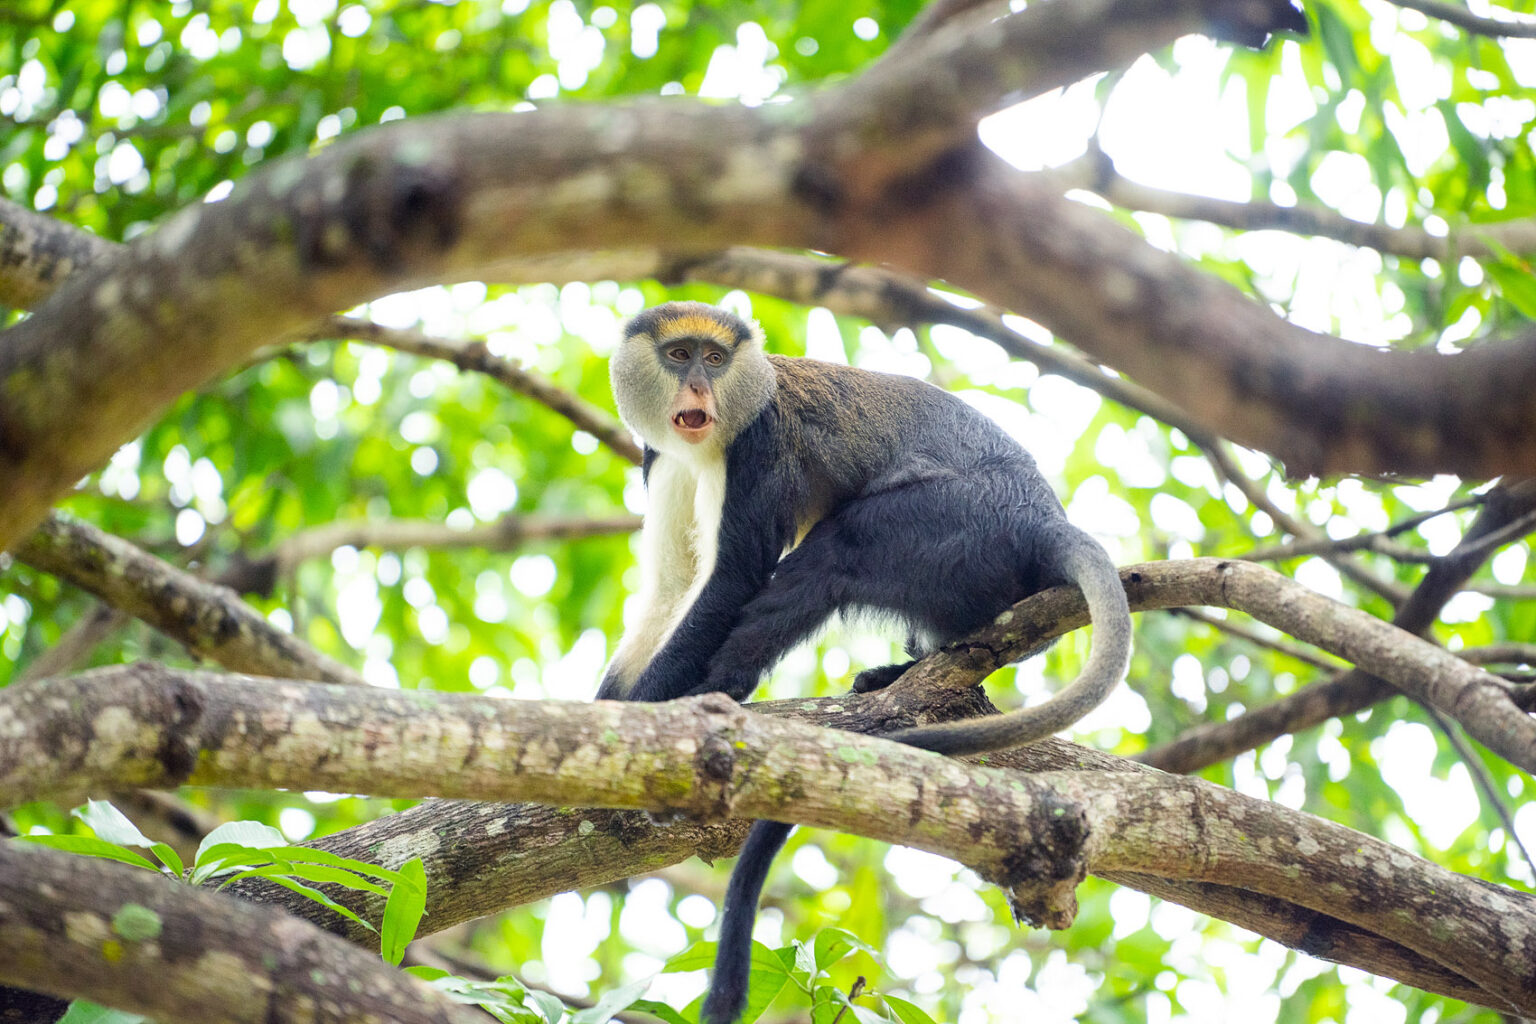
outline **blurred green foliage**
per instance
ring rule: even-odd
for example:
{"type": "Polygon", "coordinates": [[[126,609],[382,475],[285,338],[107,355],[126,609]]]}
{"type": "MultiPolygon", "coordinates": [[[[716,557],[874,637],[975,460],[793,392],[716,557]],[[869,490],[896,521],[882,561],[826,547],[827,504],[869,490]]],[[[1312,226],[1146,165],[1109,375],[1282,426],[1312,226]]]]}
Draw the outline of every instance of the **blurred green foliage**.
{"type": "MultiPolygon", "coordinates": [[[[797,89],[858,72],[915,16],[917,0],[665,0],[661,3],[198,0],[12,0],[0,10],[0,195],[115,240],[126,240],[261,163],[400,116],[658,93],[699,93],[714,61],[761,63],[760,89],[797,89]]],[[[173,561],[210,574],[272,551],[304,530],[349,519],[418,518],[465,526],[504,514],[596,517],[639,505],[637,473],[556,415],[473,374],[361,344],[325,343],[273,352],[179,402],[69,501],[72,511],[173,561]]],[[[800,831],[769,888],[767,926],[803,942],[835,925],[886,953],[885,968],[857,953],[828,970],[842,993],[864,974],[873,990],[914,1001],[937,1019],[1224,1020],[1489,1020],[1493,1014],[1326,966],[1225,925],[1090,879],[1077,925],[1058,935],[1013,930],[1000,895],[941,861],[910,861],[857,837],[800,831]]],[[[1532,50],[1475,37],[1382,3],[1310,2],[1311,38],[1226,56],[1218,86],[1236,98],[1248,146],[1229,155],[1249,176],[1252,197],[1326,208],[1341,165],[1389,221],[1436,231],[1536,216],[1532,50]],[[1311,103],[1294,123],[1276,123],[1281,84],[1311,103]],[[1413,138],[1438,126],[1445,144],[1426,161],[1413,138]]],[[[254,605],[382,684],[578,699],[590,693],[634,582],[629,538],[530,543],[514,551],[341,549],[298,566],[254,605]]],[[[750,306],[778,350],[920,371],[1014,418],[1077,517],[1091,519],[1119,560],[1240,554],[1280,539],[1269,516],[1215,476],[1202,454],[1175,430],[1007,361],[989,343],[927,328],[893,335],[755,295],[750,306]]],[[[1205,778],[1319,813],[1495,883],[1530,884],[1531,872],[1454,752],[1418,709],[1399,700],[1204,770],[1205,778]],[[1425,818],[1426,795],[1439,794],[1457,830],[1425,818]]],[[[670,872],[638,924],[608,890],[512,910],[464,929],[460,942],[485,962],[572,995],[609,992],[703,938],[710,916],[690,894],[721,885],[693,863],[670,872]]],[[[377,303],[362,313],[452,336],[481,337],[589,401],[610,410],[604,359],[620,318],[664,297],[721,300],[721,289],[598,282],[557,288],[465,285],[377,303]]],[[[1185,618],[1142,615],[1130,688],[1078,738],[1129,755],[1276,699],[1322,677],[1311,664],[1185,618]]],[[[1349,299],[1393,322],[1398,345],[1468,344],[1536,318],[1529,253],[1441,262],[1364,254],[1366,286],[1349,299]]],[[[1473,491],[1474,484],[1294,480],[1247,452],[1243,466],[1273,502],[1337,536],[1384,526],[1473,491]]],[[[20,564],[0,562],[0,684],[59,642],[93,605],[89,598],[20,564]]],[[[1116,210],[1114,215],[1282,309],[1295,312],[1307,282],[1235,233],[1116,210]]],[[[1536,637],[1536,562],[1520,544],[1500,556],[1498,581],[1527,595],[1459,598],[1435,635],[1457,647],[1536,637]]],[[[186,797],[226,818],[271,821],[295,842],[371,819],[392,803],[322,794],[194,792],[186,797]]],[[[841,626],[777,673],[772,693],[837,692],[851,672],[890,655],[890,643],[841,626]]],[[[1087,645],[1075,635],[989,687],[1003,705],[1074,674],[1087,645]]],[[[126,625],[93,648],[83,665],[147,658],[184,663],[186,654],[144,626],[126,625]]],[[[1391,609],[1314,558],[1280,567],[1379,616],[1391,609]]],[[[1462,510],[1398,538],[1442,554],[1475,513],[1462,510]]],[[[1479,751],[1496,791],[1511,805],[1527,796],[1524,776],[1479,751]]],[[[20,827],[70,832],[63,809],[33,805],[14,814],[20,827]]],[[[1368,568],[1411,587],[1423,566],[1361,553],[1368,568]]],[[[1156,59],[1173,76],[1183,65],[1173,52],[1156,59]]]]}

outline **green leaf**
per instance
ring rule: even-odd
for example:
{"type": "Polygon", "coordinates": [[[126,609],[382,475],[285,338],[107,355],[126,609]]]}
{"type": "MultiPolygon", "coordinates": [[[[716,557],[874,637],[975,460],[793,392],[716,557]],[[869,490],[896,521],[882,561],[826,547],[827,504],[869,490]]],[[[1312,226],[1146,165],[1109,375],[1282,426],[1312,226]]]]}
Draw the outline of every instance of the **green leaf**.
{"type": "Polygon", "coordinates": [[[229,874],[251,865],[268,866],[274,858],[260,850],[234,843],[221,843],[209,846],[205,842],[199,849],[195,866],[192,870],[190,880],[193,885],[200,885],[212,878],[222,874],[229,874]]]}
{"type": "Polygon", "coordinates": [[[302,863],[311,863],[343,869],[397,884],[410,881],[402,870],[389,869],[368,861],[340,857],[325,851],[306,847],[285,845],[263,848],[265,852],[286,861],[302,863]]]}
{"type": "MultiPolygon", "coordinates": [[[[295,864],[280,860],[242,870],[223,879],[218,887],[223,888],[247,878],[254,877],[267,878],[286,877],[321,883],[339,885],[352,890],[370,892],[376,895],[387,895],[389,890],[352,872],[322,866],[295,864]]],[[[248,851],[259,855],[262,851],[248,851]]]]}
{"type": "Polygon", "coordinates": [[[882,994],[882,999],[888,1008],[901,1024],[936,1024],[928,1014],[915,1004],[901,998],[882,994]]]}
{"type": "Polygon", "coordinates": [[[839,928],[825,928],[816,935],[814,942],[814,957],[816,969],[822,971],[854,951],[862,951],[878,958],[876,951],[866,943],[850,933],[839,928]]]}
{"type": "Polygon", "coordinates": [[[150,1019],[139,1014],[105,1007],[80,998],[70,1003],[64,1015],[58,1019],[57,1024],[143,1024],[150,1019]]]}
{"type": "Polygon", "coordinates": [[[286,846],[287,841],[280,831],[270,826],[254,821],[236,821],[223,824],[210,831],[200,844],[193,864],[203,866],[205,857],[221,845],[231,845],[255,849],[286,846]]]}
{"type": "Polygon", "coordinates": [[[602,1024],[616,1014],[628,1008],[643,995],[652,982],[653,977],[646,977],[603,994],[591,1007],[580,1010],[571,1015],[572,1024],[602,1024]]]}
{"type": "Polygon", "coordinates": [[[640,999],[630,1004],[630,1010],[641,1012],[657,1018],[668,1024],[696,1024],[668,1004],[652,1000],[640,999]]]}
{"type": "MultiPolygon", "coordinates": [[[[399,966],[407,946],[414,937],[425,908],[426,882],[424,868],[420,858],[413,858],[402,865],[401,873],[408,881],[396,883],[390,890],[381,925],[381,954],[387,962],[399,966]]],[[[312,870],[337,870],[315,866],[312,870]]]]}
{"type": "Polygon", "coordinates": [[[309,899],[372,931],[378,931],[374,926],[346,907],[338,903],[322,891],[309,887],[281,874],[267,876],[269,880],[309,899]]]}
{"type": "Polygon", "coordinates": [[[27,835],[16,838],[20,841],[29,842],[66,852],[118,861],[159,873],[161,868],[143,856],[116,844],[94,837],[71,835],[27,835]]]}
{"type": "Polygon", "coordinates": [[[150,848],[152,853],[173,873],[179,877],[185,874],[185,868],[180,857],[172,847],[167,844],[156,842],[150,848]]]}
{"type": "Polygon", "coordinates": [[[812,1003],[811,1018],[812,1024],[831,1024],[835,1017],[847,1007],[847,1001],[839,990],[829,985],[819,985],[812,991],[812,1003]]]}
{"type": "Polygon", "coordinates": [[[816,974],[818,970],[814,951],[805,943],[797,940],[793,942],[789,948],[793,953],[793,960],[786,964],[786,968],[804,975],[804,984],[809,985],[810,981],[816,974]]]}
{"type": "Polygon", "coordinates": [[[559,998],[550,993],[537,990],[529,990],[526,997],[538,1005],[545,1019],[553,1024],[562,1019],[566,1012],[566,1008],[559,998]]]}
{"type": "Polygon", "coordinates": [[[1521,269],[1500,263],[1489,263],[1485,267],[1488,274],[1498,285],[1504,298],[1527,318],[1536,319],[1536,279],[1528,269],[1521,269]]]}
{"type": "Polygon", "coordinates": [[[750,1024],[763,1014],[791,978],[789,973],[777,952],[755,941],[752,945],[751,971],[745,1008],[742,1015],[741,1024],[750,1024]]]}
{"type": "Polygon", "coordinates": [[[137,827],[120,811],[108,801],[93,800],[72,810],[71,814],[87,824],[99,838],[123,846],[152,847],[154,842],[143,835],[137,827]]]}
{"type": "Polygon", "coordinates": [[[718,946],[717,942],[700,941],[668,959],[661,969],[661,973],[674,973],[708,969],[713,966],[718,946]]]}

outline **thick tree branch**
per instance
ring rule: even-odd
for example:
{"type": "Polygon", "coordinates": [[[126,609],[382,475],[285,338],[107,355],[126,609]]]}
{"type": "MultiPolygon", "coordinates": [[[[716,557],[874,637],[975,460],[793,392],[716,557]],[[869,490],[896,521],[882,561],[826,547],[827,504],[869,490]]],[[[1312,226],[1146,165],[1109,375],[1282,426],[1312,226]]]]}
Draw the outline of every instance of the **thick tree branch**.
{"type": "MultiPolygon", "coordinates": [[[[669,283],[698,282],[745,289],[869,320],[888,329],[921,324],[945,324],[959,327],[996,343],[1011,355],[1037,365],[1045,373],[1061,376],[1179,429],[1204,447],[1217,440],[1176,406],[1060,346],[1052,346],[1026,337],[1006,324],[1004,310],[983,304],[967,309],[933,292],[926,281],[882,267],[852,264],[806,254],[737,246],[695,257],[670,258],[660,250],[607,253],[597,258],[511,260],[497,267],[499,280],[545,280],[557,283],[605,277],[625,279],[656,278],[669,283]]],[[[492,356],[482,343],[436,338],[419,331],[384,327],[363,319],[333,315],[305,330],[307,339],[354,339],[453,363],[464,370],[484,373],[516,392],[541,402],[637,465],[640,454],[627,430],[612,416],[512,362],[492,356]]],[[[98,257],[115,252],[119,247],[59,221],[49,221],[53,233],[65,238],[79,236],[94,243],[98,257]]],[[[46,220],[0,198],[0,226],[10,218],[46,220]]]]}
{"type": "MultiPolygon", "coordinates": [[[[442,929],[505,906],[522,904],[566,890],[604,884],[697,856],[707,861],[735,854],[749,823],[740,820],[705,826],[683,817],[660,820],[643,812],[585,809],[579,816],[539,805],[429,801],[406,810],[314,841],[313,845],[344,857],[381,858],[388,867],[411,855],[422,855],[429,880],[429,926],[442,929]]],[[[1103,877],[1226,919],[1297,949],[1429,990],[1484,1004],[1497,1000],[1464,978],[1399,945],[1334,918],[1281,900],[1222,885],[1183,882],[1142,874],[1107,872],[1103,877]]],[[[1152,772],[1137,763],[1060,740],[1047,739],[1028,747],[984,756],[987,764],[1027,771],[1152,772]]],[[[885,713],[871,709],[867,695],[807,701],[798,699],[755,704],[754,711],[860,731],[876,730],[885,713]]],[[[274,885],[241,885],[242,896],[276,903],[366,945],[373,935],[274,885]]],[[[937,719],[977,711],[971,692],[942,695],[948,702],[911,710],[937,719]]],[[[380,908],[353,903],[353,909],[376,921],[380,908]]]]}
{"type": "Polygon", "coordinates": [[[99,261],[116,249],[114,243],[45,215],[34,212],[0,197],[0,304],[27,310],[37,305],[80,268],[99,261]]]}
{"type": "Polygon", "coordinates": [[[681,254],[741,243],[816,248],[938,276],[1033,317],[1192,412],[1212,429],[1277,452],[1299,472],[1388,469],[1492,474],[1536,462],[1536,345],[1491,345],[1454,356],[1363,351],[1288,325],[1258,304],[984,154],[974,140],[974,119],[1001,103],[1070,82],[1093,69],[1116,65],[1214,19],[1295,17],[1284,2],[1088,0],[1039,4],[966,32],[941,30],[894,73],[888,66],[798,101],[753,109],[659,102],[428,119],[358,134],[304,160],[281,161],[243,180],[228,200],[189,208],[115,257],[76,273],[33,317],[6,331],[0,356],[0,485],[11,498],[0,511],[0,547],[12,544],[50,502],[106,458],[176,394],[205,381],[261,344],[368,298],[415,285],[477,277],[504,260],[625,246],[665,246],[681,254]],[[93,416],[65,418],[60,411],[85,407],[93,416]]]}
{"type": "MultiPolygon", "coordinates": [[[[1236,886],[1338,917],[1410,949],[1474,982],[1502,1005],[1536,1009],[1530,987],[1536,976],[1536,906],[1516,893],[1462,878],[1359,833],[1197,781],[1143,773],[1110,776],[1079,772],[1018,775],[844,733],[765,719],[715,695],[657,705],[497,701],[462,695],[386,692],[287,682],[266,688],[260,706],[242,683],[200,673],[141,667],[49,681],[3,695],[16,720],[45,725],[49,708],[69,703],[64,720],[95,725],[84,760],[138,781],[315,786],[407,797],[425,792],[627,806],[698,816],[765,815],[854,831],[959,857],[1008,887],[1032,917],[1060,927],[1070,918],[1070,891],[1085,866],[1236,886]],[[168,757],[144,727],[183,708],[164,738],[178,750],[168,757]],[[115,722],[91,708],[119,708],[115,722]],[[227,726],[245,721],[244,735],[227,726]]],[[[900,699],[899,694],[870,695],[863,710],[900,699]]]]}
{"type": "Polygon", "coordinates": [[[174,882],[154,873],[109,861],[82,857],[15,842],[0,843],[0,981],[67,997],[84,997],[114,1007],[146,1014],[159,1021],[189,1024],[270,1024],[274,1022],[392,1021],[401,1024],[483,1024],[484,1017],[425,984],[384,964],[377,956],[274,909],[174,882]]]}
{"type": "MultiPolygon", "coordinates": [[[[1280,575],[1251,563],[1214,559],[1148,563],[1121,570],[1133,610],[1205,604],[1239,609],[1293,636],[1348,660],[1452,716],[1483,744],[1526,771],[1536,767],[1536,723],[1513,702],[1516,688],[1429,642],[1359,610],[1333,602],[1280,575]]],[[[975,685],[992,672],[1038,648],[1043,642],[1087,623],[1086,609],[1077,591],[1057,587],[1025,600],[984,629],[931,655],[878,695],[872,708],[887,707],[886,732],[910,716],[902,709],[926,691],[949,693],[975,685]]],[[[124,755],[123,740],[88,742],[74,767],[49,762],[48,731],[17,725],[11,732],[23,738],[0,756],[0,790],[39,798],[87,786],[100,779],[101,764],[113,764],[124,755]]],[[[133,771],[118,780],[126,784],[158,787],[183,782],[173,769],[182,763],[157,764],[154,748],[136,753],[133,771]]],[[[426,723],[426,710],[437,700],[451,700],[454,694],[396,694],[401,728],[410,728],[410,707],[426,723]]],[[[35,684],[0,692],[0,712],[27,718],[43,711],[17,711],[43,687],[35,684]]],[[[195,706],[159,710],[155,713],[196,720],[205,713],[195,706]]],[[[379,765],[377,771],[413,772],[409,749],[399,765],[379,765]]],[[[381,748],[378,736],[357,736],[354,742],[376,752],[381,748]]],[[[325,764],[314,766],[320,777],[310,779],[306,788],[326,788],[325,764]]],[[[177,743],[199,743],[189,720],[177,743]]],[[[270,771],[307,773],[296,762],[270,771]]],[[[461,795],[461,790],[432,789],[417,794],[461,795]]],[[[249,740],[219,735],[218,742],[240,744],[249,740]]],[[[332,779],[331,789],[347,791],[344,779],[332,779]]],[[[474,791],[479,798],[493,798],[495,791],[474,791]]],[[[162,670],[142,666],[134,671],[152,674],[162,670]]],[[[75,713],[76,719],[88,723],[91,716],[75,713]]],[[[459,785],[472,785],[467,774],[459,785]]]]}
{"type": "Polygon", "coordinates": [[[1536,466],[1536,337],[1486,343],[1462,353],[1399,352],[1346,344],[1286,322],[1233,287],[1151,247],[1127,228],[1052,191],[1048,181],[1017,174],[991,156],[977,155],[972,188],[944,194],[926,208],[901,211],[882,223],[876,217],[848,224],[850,242],[836,250],[857,257],[894,259],[910,270],[939,276],[1029,316],[1188,411],[1212,430],[1239,443],[1275,453],[1298,475],[1393,470],[1410,473],[1446,471],[1482,478],[1536,466]],[[911,257],[894,257],[903,238],[911,257]]]}
{"type": "Polygon", "coordinates": [[[813,728],[788,737],[723,696],[644,707],[656,713],[635,717],[624,703],[512,702],[455,694],[314,686],[291,681],[253,701],[241,679],[141,665],[32,684],[6,705],[18,722],[51,722],[44,735],[56,736],[60,713],[95,735],[82,754],[27,768],[0,753],[0,788],[14,799],[86,788],[103,768],[120,783],[161,789],[168,784],[317,788],[408,797],[439,796],[648,809],[712,820],[743,816],[781,820],[787,810],[803,821],[912,845],[962,861],[1007,890],[1030,919],[1063,927],[1076,911],[1072,891],[1082,876],[1085,834],[1081,809],[1055,799],[1052,789],[992,775],[933,754],[813,728]],[[154,740],[144,727],[159,720],[175,726],[154,740]],[[128,710],[129,727],[102,712],[109,706],[128,710]],[[838,779],[825,785],[803,786],[805,776],[838,779]]]}
{"type": "Polygon", "coordinates": [[[207,658],[232,670],[266,676],[290,677],[363,686],[362,675],[273,626],[229,588],[209,583],[95,527],[54,514],[16,549],[17,557],[33,567],[52,574],[91,593],[104,602],[151,625],[187,648],[195,656],[207,658]]]}

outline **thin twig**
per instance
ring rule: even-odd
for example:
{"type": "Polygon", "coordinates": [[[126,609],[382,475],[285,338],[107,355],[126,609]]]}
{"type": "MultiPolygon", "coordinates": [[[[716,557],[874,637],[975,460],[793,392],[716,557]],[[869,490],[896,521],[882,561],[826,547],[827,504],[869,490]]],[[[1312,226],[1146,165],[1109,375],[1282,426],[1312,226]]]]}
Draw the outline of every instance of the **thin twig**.
{"type": "Polygon", "coordinates": [[[1449,742],[1468,771],[1486,803],[1498,817],[1511,840],[1519,850],[1529,870],[1536,876],[1536,863],[1515,827],[1512,816],[1500,792],[1477,751],[1462,734],[1459,726],[1436,709],[1423,701],[1415,701],[1429,716],[1449,742]]]}
{"type": "MultiPolygon", "coordinates": [[[[1465,8],[1439,0],[1389,0],[1399,6],[1411,9],[1456,26],[1474,34],[1493,37],[1520,38],[1536,38],[1536,22],[1526,21],[1505,21],[1476,15],[1465,8]]],[[[1513,12],[1501,11],[1510,19],[1522,17],[1513,12]]]]}
{"type": "MultiPolygon", "coordinates": [[[[1246,476],[1223,441],[1218,441],[1202,448],[1219,476],[1232,484],[1256,507],[1262,511],[1285,532],[1308,542],[1325,539],[1325,535],[1315,528],[1280,509],[1256,483],[1246,476]]],[[[1319,555],[1350,579],[1385,598],[1395,607],[1401,606],[1408,598],[1409,592],[1405,587],[1372,571],[1357,560],[1340,553],[1324,553],[1319,555]]]]}
{"type": "Polygon", "coordinates": [[[613,416],[540,375],[493,354],[484,342],[435,337],[420,331],[387,327],[359,318],[335,316],[323,321],[309,334],[312,339],[328,338],[361,341],[450,362],[462,369],[485,374],[518,393],[534,399],[568,420],[632,463],[639,464],[642,454],[625,427],[613,416]]]}
{"type": "Polygon", "coordinates": [[[1438,556],[1407,545],[1382,543],[1385,539],[1394,538],[1442,515],[1480,505],[1484,499],[1480,496],[1472,496],[1440,508],[1421,513],[1389,526],[1383,530],[1358,533],[1350,537],[1337,539],[1320,536],[1309,540],[1296,540],[1265,548],[1257,548],[1243,555],[1245,559],[1255,561],[1281,561],[1309,555],[1321,555],[1331,551],[1344,552],[1367,550],[1401,561],[1428,563],[1438,556]]]}
{"type": "Polygon", "coordinates": [[[1273,650],[1326,671],[1335,672],[1344,667],[1337,661],[1327,659],[1312,650],[1294,642],[1267,636],[1242,622],[1221,618],[1197,608],[1181,608],[1173,610],[1173,614],[1200,622],[1253,644],[1273,650]]]}

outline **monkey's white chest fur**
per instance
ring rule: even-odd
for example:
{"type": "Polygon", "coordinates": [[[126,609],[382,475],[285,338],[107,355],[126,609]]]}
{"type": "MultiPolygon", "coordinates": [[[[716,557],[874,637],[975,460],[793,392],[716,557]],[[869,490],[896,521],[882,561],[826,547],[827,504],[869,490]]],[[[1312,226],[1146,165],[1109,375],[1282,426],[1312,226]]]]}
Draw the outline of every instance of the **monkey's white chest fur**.
{"type": "Polygon", "coordinates": [[[672,634],[705,585],[715,565],[726,484],[724,452],[707,448],[682,454],[660,453],[651,466],[647,484],[648,505],[642,530],[641,581],[632,622],[628,623],[612,665],[631,683],[672,634]]]}

